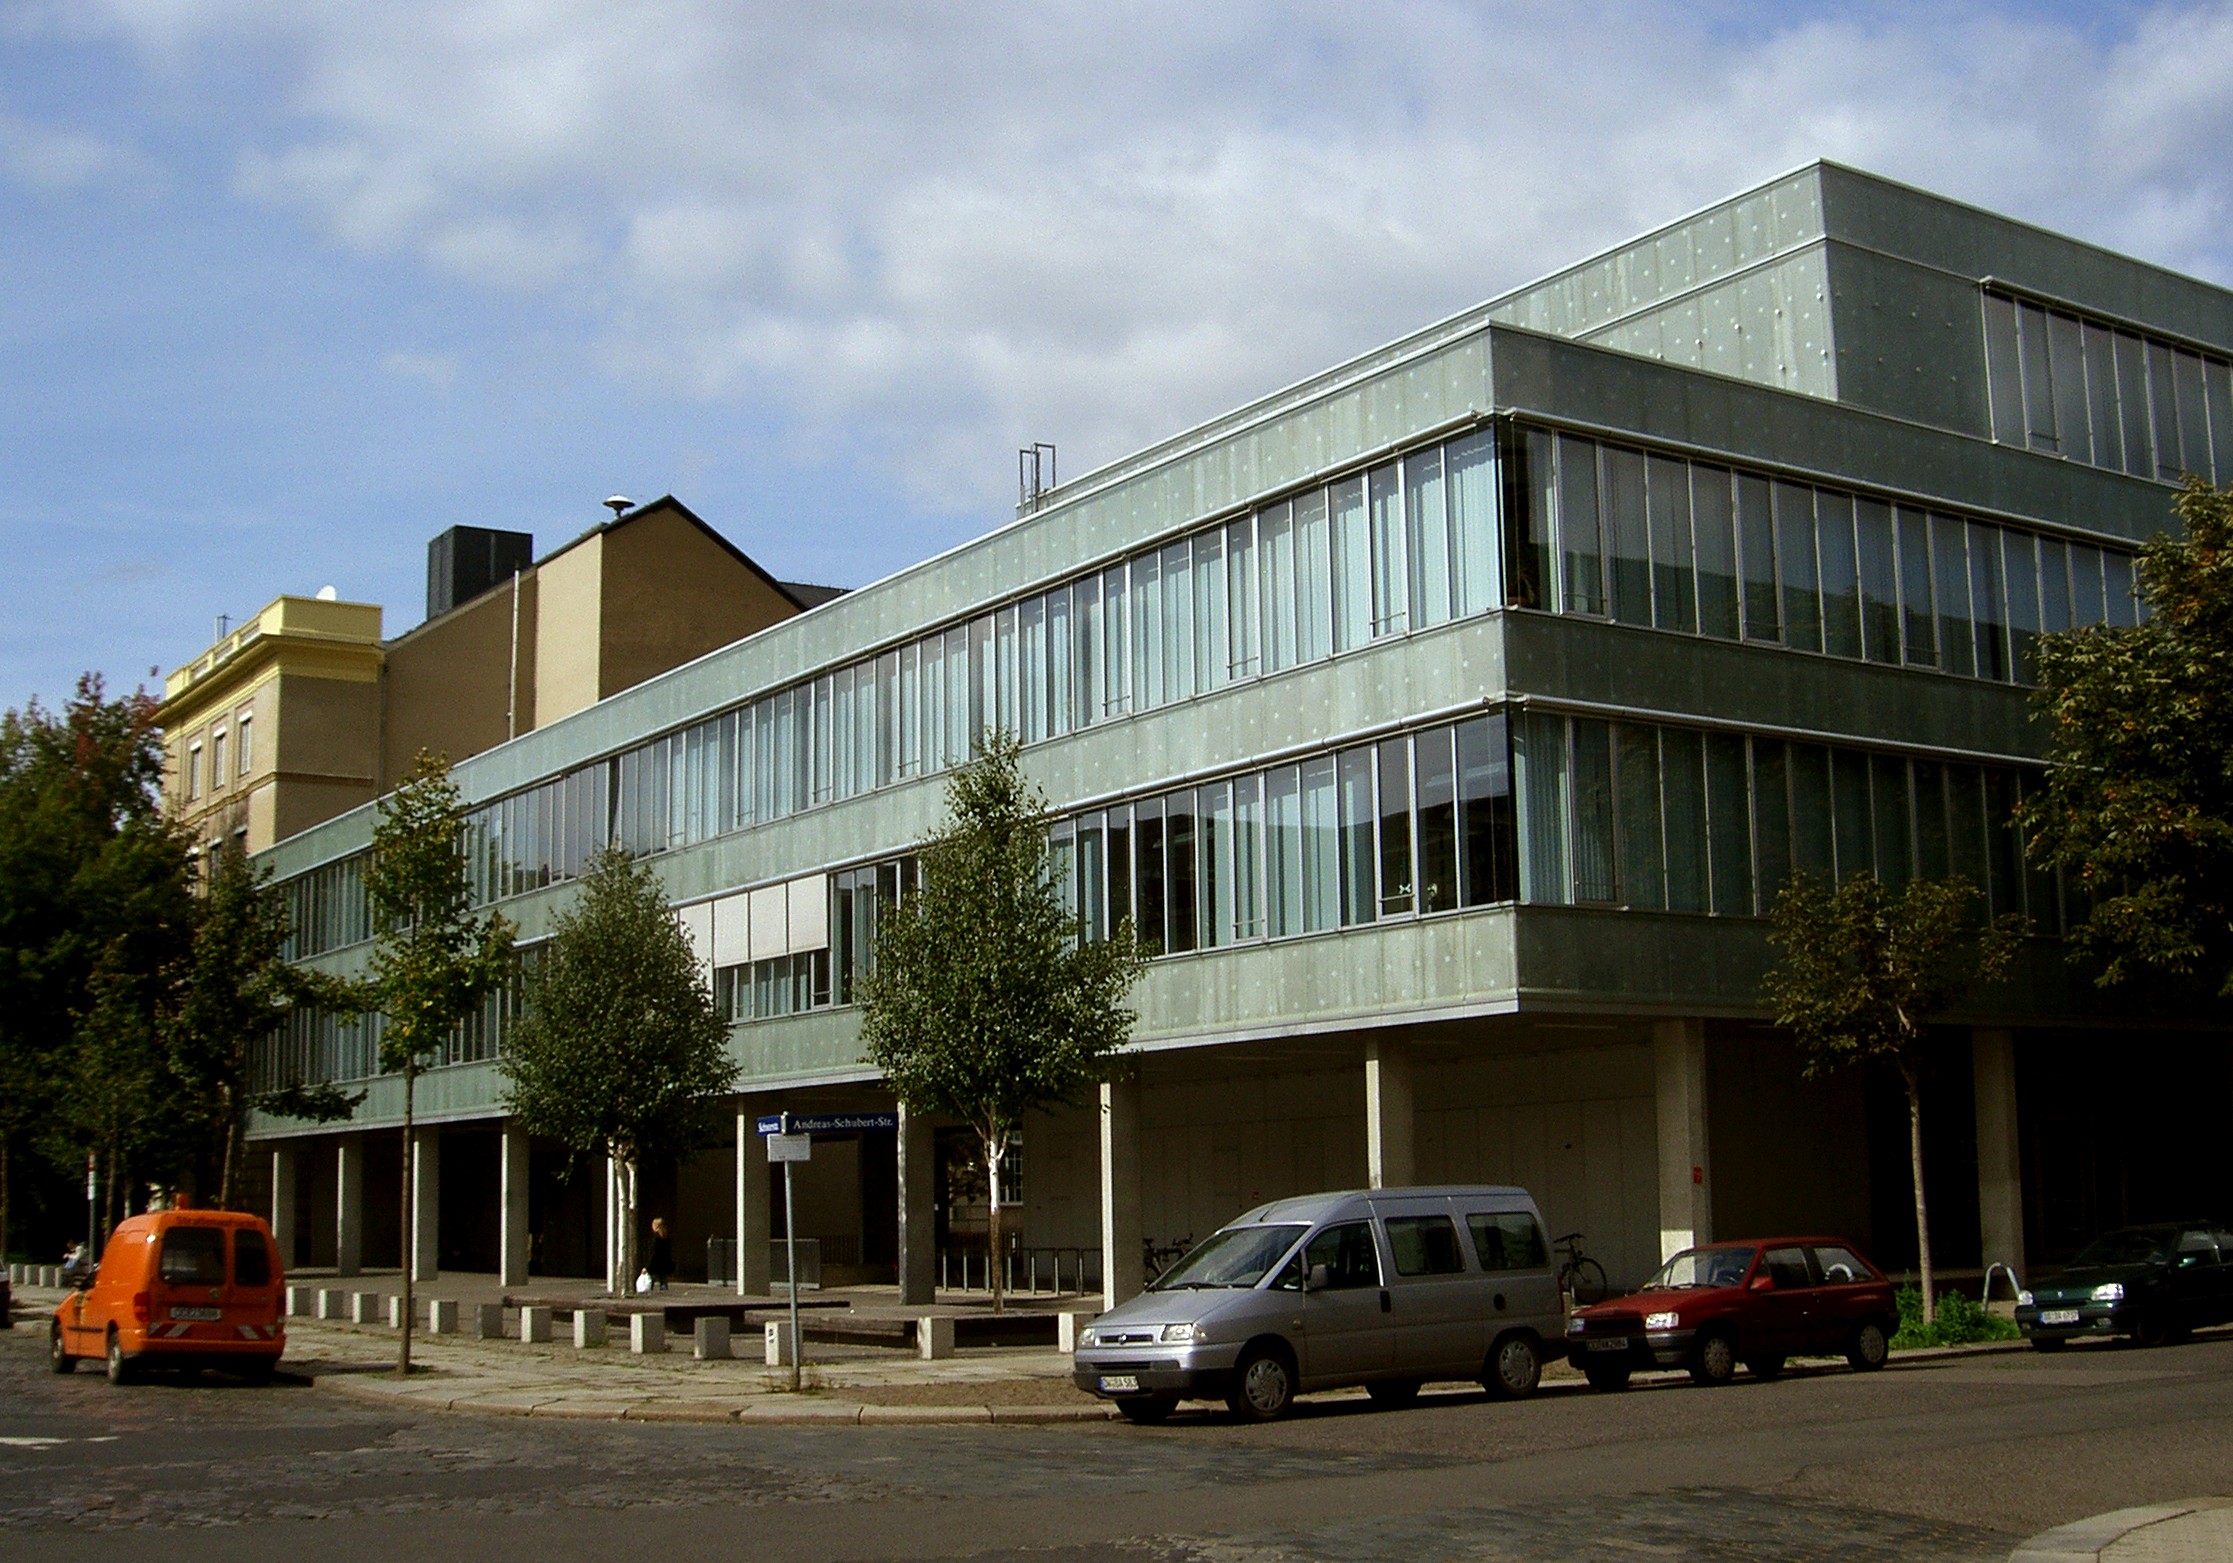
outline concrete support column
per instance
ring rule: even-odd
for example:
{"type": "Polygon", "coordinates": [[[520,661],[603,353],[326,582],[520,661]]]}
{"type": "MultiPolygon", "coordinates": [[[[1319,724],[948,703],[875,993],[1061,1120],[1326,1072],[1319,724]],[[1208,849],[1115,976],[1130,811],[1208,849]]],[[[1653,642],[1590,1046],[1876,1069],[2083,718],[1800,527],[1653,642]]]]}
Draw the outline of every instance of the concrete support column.
{"type": "Polygon", "coordinates": [[[604,1250],[605,1290],[609,1295],[620,1295],[626,1278],[621,1275],[620,1237],[624,1217],[621,1208],[618,1166],[613,1158],[609,1155],[598,1158],[602,1168],[605,1196],[604,1250]]]}
{"type": "Polygon", "coordinates": [[[272,1155],[270,1227],[283,1268],[293,1268],[296,1256],[297,1147],[290,1141],[273,1147],[272,1155]]]}
{"type": "Polygon", "coordinates": [[[416,1128],[413,1158],[412,1229],[409,1238],[412,1277],[416,1282],[436,1280],[439,1270],[440,1164],[440,1132],[437,1127],[416,1128]]]}
{"type": "Polygon", "coordinates": [[[1135,1078],[1105,1082],[1100,1088],[1100,1177],[1104,1309],[1112,1309],[1142,1291],[1142,1226],[1139,1084],[1135,1078]]]}
{"type": "Polygon", "coordinates": [[[2005,1029],[1975,1028],[1972,1036],[1981,1249],[1982,1264],[2006,1263],[2020,1279],[2025,1275],[2025,1251],[2013,1034],[2005,1029]]]}
{"type": "Polygon", "coordinates": [[[1367,1128],[1368,1184],[1373,1189],[1403,1187],[1416,1183],[1416,1120],[1410,1050],[1402,1041],[1375,1040],[1367,1043],[1365,1071],[1367,1128]]]}
{"type": "Polygon", "coordinates": [[[770,1241],[770,1173],[765,1143],[756,1131],[757,1111],[751,1099],[744,1099],[737,1116],[736,1237],[738,1246],[737,1289],[739,1296],[768,1296],[771,1284],[770,1241]]]}
{"type": "Polygon", "coordinates": [[[1683,1019],[1654,1023],[1653,1032],[1655,1066],[1661,1258],[1712,1240],[1710,1159],[1706,1107],[1705,1043],[1702,1020],[1683,1019]]]}
{"type": "Polygon", "coordinates": [[[898,1199],[898,1269],[899,1299],[902,1306],[927,1306],[935,1301],[935,1136],[927,1118],[901,1105],[897,1135],[898,1199]]]}
{"type": "Polygon", "coordinates": [[[360,1135],[347,1135],[338,1140],[336,1157],[336,1276],[353,1276],[361,1274],[364,1208],[364,1147],[360,1135]]]}
{"type": "Polygon", "coordinates": [[[525,1286],[528,1280],[531,1247],[529,1191],[530,1160],[529,1137],[516,1121],[507,1120],[500,1134],[500,1211],[499,1282],[504,1287],[525,1286]]]}

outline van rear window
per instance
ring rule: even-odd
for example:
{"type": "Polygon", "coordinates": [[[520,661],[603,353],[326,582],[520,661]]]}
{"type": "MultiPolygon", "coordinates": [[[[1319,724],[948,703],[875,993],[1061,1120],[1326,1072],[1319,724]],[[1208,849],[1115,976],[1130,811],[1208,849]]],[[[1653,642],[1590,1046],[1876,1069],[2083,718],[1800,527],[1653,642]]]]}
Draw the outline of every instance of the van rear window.
{"type": "Polygon", "coordinates": [[[165,1284],[222,1286],[226,1279],[224,1229],[204,1226],[174,1226],[163,1234],[158,1267],[159,1280],[165,1284]]]}
{"type": "Polygon", "coordinates": [[[1478,1256],[1485,1270],[1498,1271],[1544,1268],[1548,1263],[1547,1248],[1539,1227],[1532,1215],[1522,1212],[1470,1214],[1467,1219],[1478,1256]]]}
{"type": "Polygon", "coordinates": [[[272,1283],[270,1249],[263,1233],[252,1228],[235,1228],[234,1247],[234,1284],[244,1287],[263,1287],[272,1283]]]}

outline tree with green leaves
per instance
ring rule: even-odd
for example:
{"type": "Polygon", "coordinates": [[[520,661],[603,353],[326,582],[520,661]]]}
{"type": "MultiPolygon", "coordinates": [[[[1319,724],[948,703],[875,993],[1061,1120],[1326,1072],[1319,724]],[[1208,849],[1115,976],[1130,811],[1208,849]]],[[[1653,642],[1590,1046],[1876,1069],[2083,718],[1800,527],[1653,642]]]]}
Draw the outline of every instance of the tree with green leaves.
{"type": "Polygon", "coordinates": [[[910,1111],[944,1115],[968,1124],[981,1141],[989,1183],[991,1274],[996,1311],[1003,1303],[1001,1164],[1026,1113],[1077,1099],[1108,1074],[1136,1019],[1125,1000],[1146,959],[1127,920],[1105,941],[1086,940],[1051,871],[1047,800],[1020,772],[1018,743],[1006,734],[990,734],[980,757],[954,771],[948,783],[948,821],[921,852],[919,890],[882,913],[870,969],[860,982],[863,1049],[910,1111]]]}
{"type": "Polygon", "coordinates": [[[2150,1003],[2183,1000],[2204,1008],[2233,995],[2233,488],[2215,489],[2191,477],[2174,505],[2183,528],[2151,539],[2140,550],[2137,594],[2150,610],[2137,627],[2096,626],[2044,636],[2039,643],[2037,710],[2050,729],[2047,784],[2025,800],[2018,814],[2034,861],[2059,865],[2091,894],[2092,911],[2070,934],[2074,955],[2097,963],[2100,984],[2115,987],[2148,976],[2150,1003]]]}
{"type": "Polygon", "coordinates": [[[380,1068],[401,1077],[403,1090],[401,1223],[403,1312],[397,1373],[408,1374],[413,1330],[415,1083],[466,1017],[511,975],[513,929],[500,914],[476,915],[462,845],[464,811],[446,760],[422,750],[403,784],[381,801],[364,876],[376,935],[364,996],[381,1017],[380,1068]]]}
{"type": "Polygon", "coordinates": [[[594,857],[572,905],[553,920],[551,934],[527,985],[524,1011],[513,1026],[498,1064],[508,1081],[506,1109],[527,1132],[555,1138],[577,1157],[601,1154],[609,1160],[621,1215],[609,1240],[614,1274],[622,1284],[636,1272],[637,1172],[645,1160],[687,1160],[719,1130],[718,1100],[734,1088],[738,1066],[727,1056],[727,1030],[697,954],[653,871],[614,845],[594,857]]]}
{"type": "Polygon", "coordinates": [[[127,1138],[141,1137],[117,1115],[159,1105],[107,1096],[97,1111],[85,1090],[83,1041],[107,1050],[153,1044],[129,1025],[126,1006],[165,1001],[157,977],[182,946],[192,913],[184,844],[161,813],[162,758],[155,699],[139,691],[111,700],[97,675],[87,674],[58,714],[33,701],[0,717],[0,1252],[8,1247],[12,1173],[34,1144],[81,1169],[98,1118],[127,1138]]]}
{"type": "Polygon", "coordinates": [[[1967,878],[1916,879],[1896,893],[1865,871],[1834,885],[1801,873],[1786,884],[1774,903],[1769,939],[1783,954],[1763,985],[1778,1024],[1793,1032],[1810,1076],[1836,1067],[1882,1061],[1897,1071],[1905,1089],[1924,1323],[1934,1320],[1933,1268],[1923,1159],[1922,1082],[1932,1060],[1932,1022],[1962,1000],[1975,983],[1993,981],[2005,972],[2021,941],[2023,921],[2010,915],[1981,928],[1973,920],[1979,891],[1967,878]]]}
{"type": "Polygon", "coordinates": [[[281,1080],[258,1089],[252,1073],[254,1052],[298,1004],[349,1010],[357,1005],[351,985],[290,963],[284,956],[290,930],[285,897],[240,849],[228,846],[213,854],[206,869],[192,937],[166,1031],[167,1048],[176,1072],[199,1096],[214,1139],[209,1158],[216,1166],[217,1204],[231,1209],[238,1194],[246,1118],[256,1108],[321,1123],[347,1117],[363,1096],[331,1085],[281,1080]]]}

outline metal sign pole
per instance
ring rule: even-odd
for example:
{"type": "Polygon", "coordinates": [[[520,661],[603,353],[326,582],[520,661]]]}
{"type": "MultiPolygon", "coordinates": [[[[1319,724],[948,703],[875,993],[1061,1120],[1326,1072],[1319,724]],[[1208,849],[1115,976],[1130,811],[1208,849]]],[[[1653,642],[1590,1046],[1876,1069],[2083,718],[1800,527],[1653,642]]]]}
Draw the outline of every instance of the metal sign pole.
{"type": "MultiPolygon", "coordinates": [[[[799,1319],[799,1276],[793,1192],[795,1162],[786,1158],[784,1165],[784,1199],[785,1203],[789,1325],[790,1389],[794,1394],[800,1391],[801,1384],[799,1319]]],[[[783,1133],[789,1133],[789,1113],[784,1113],[783,1133]]]]}
{"type": "Polygon", "coordinates": [[[98,1233],[98,1188],[96,1153],[89,1151],[87,1162],[86,1194],[88,1205],[88,1236],[86,1256],[82,1269],[98,1263],[99,1238],[98,1233]]]}

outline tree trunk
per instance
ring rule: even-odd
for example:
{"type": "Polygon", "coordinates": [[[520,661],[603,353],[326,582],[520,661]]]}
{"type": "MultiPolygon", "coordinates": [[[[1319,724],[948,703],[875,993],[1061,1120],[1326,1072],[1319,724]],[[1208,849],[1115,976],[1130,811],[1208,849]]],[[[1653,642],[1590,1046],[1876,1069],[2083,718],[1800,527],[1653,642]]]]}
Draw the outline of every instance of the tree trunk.
{"type": "Polygon", "coordinates": [[[1909,1110],[1911,1167],[1918,1246],[1918,1262],[1923,1323],[1929,1327],[1935,1320],[1934,1278],[1925,1185],[1919,1078],[1912,1066],[1902,1065],[1901,1071],[1906,1090],[1909,1110]]]}
{"type": "Polygon", "coordinates": [[[239,1154],[240,1125],[234,1092],[228,1088],[222,1093],[226,1106],[226,1130],[223,1152],[224,1160],[220,1176],[219,1207],[226,1210],[233,1210],[239,1154]]]}
{"type": "Polygon", "coordinates": [[[397,1374],[406,1377],[410,1371],[414,1302],[413,1276],[414,1268],[415,1205],[413,1181],[415,1149],[414,1124],[414,1099],[415,1071],[407,1060],[404,1070],[404,1102],[401,1168],[403,1189],[400,1196],[402,1277],[400,1330],[397,1374]]]}
{"type": "Polygon", "coordinates": [[[0,1259],[8,1253],[9,1222],[9,1192],[8,1169],[12,1146],[7,1136],[0,1136],[0,1259]]]}
{"type": "Polygon", "coordinates": [[[1005,1137],[987,1134],[984,1139],[987,1162],[989,1197],[988,1242],[988,1267],[993,1309],[996,1314],[1004,1311],[1004,1241],[1001,1187],[1001,1166],[1006,1150],[1005,1137]]]}
{"type": "Polygon", "coordinates": [[[616,1295],[632,1295],[638,1266],[636,1237],[637,1215],[637,1164],[633,1157],[616,1148],[612,1153],[611,1161],[617,1196],[614,1202],[618,1213],[614,1237],[615,1251],[616,1295]]]}

